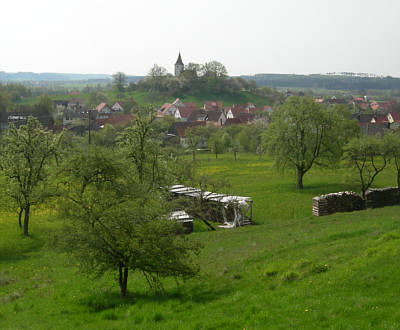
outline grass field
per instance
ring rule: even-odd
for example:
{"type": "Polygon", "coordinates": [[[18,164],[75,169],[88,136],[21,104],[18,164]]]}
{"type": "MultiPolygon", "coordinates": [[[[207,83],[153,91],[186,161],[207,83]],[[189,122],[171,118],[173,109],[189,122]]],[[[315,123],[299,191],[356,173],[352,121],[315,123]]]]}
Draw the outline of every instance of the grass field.
{"type": "MultiPolygon", "coordinates": [[[[221,100],[224,106],[230,106],[233,104],[239,103],[243,104],[249,102],[253,102],[257,107],[261,107],[265,105],[273,105],[273,101],[268,99],[268,98],[246,92],[224,92],[220,93],[202,93],[194,95],[185,95],[180,98],[184,102],[194,102],[198,107],[202,108],[204,104],[204,101],[216,101],[221,100]]],[[[168,97],[163,94],[157,93],[152,93],[141,91],[124,92],[123,97],[121,98],[118,97],[116,91],[110,90],[106,91],[103,91],[106,95],[111,103],[121,99],[129,99],[132,98],[141,106],[149,104],[160,106],[165,103],[172,102],[177,98],[173,97],[168,97]]],[[[78,95],[50,95],[51,100],[68,100],[74,98],[82,98],[88,103],[90,95],[86,93],[82,93],[78,95]]],[[[19,104],[30,105],[34,104],[37,100],[38,97],[29,97],[20,101],[19,104]]]]}
{"type": "MultiPolygon", "coordinates": [[[[232,193],[248,196],[254,198],[254,218],[257,225],[213,232],[201,230],[191,235],[191,239],[200,240],[205,246],[199,259],[202,270],[198,277],[178,285],[172,280],[165,281],[166,293],[162,296],[156,296],[148,291],[143,278],[139,275],[132,275],[129,280],[129,298],[121,300],[114,279],[115,274],[110,274],[98,280],[88,279],[78,273],[73,261],[55,251],[47,242],[60,225],[55,215],[45,210],[37,210],[32,218],[31,238],[22,238],[15,216],[3,215],[0,220],[0,329],[243,329],[400,329],[400,303],[398,296],[400,289],[400,206],[331,215],[324,217],[313,217],[311,213],[311,197],[325,193],[359,189],[346,170],[326,171],[314,169],[304,177],[305,190],[301,192],[296,191],[294,178],[291,174],[281,175],[272,170],[270,161],[250,155],[239,155],[237,162],[228,153],[216,160],[206,155],[200,155],[202,169],[213,176],[230,178],[232,193]]],[[[394,185],[394,176],[388,171],[378,178],[376,186],[394,185]]]]}

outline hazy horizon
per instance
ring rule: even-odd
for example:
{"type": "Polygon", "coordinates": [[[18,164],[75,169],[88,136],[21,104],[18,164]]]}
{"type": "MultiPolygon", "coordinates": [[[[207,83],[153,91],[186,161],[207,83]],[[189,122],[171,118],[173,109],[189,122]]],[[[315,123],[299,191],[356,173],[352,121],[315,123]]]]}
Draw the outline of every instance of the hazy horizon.
{"type": "Polygon", "coordinates": [[[81,2],[77,0],[63,1],[38,0],[34,2],[19,0],[3,4],[2,13],[0,42],[3,46],[0,55],[0,71],[12,73],[21,72],[87,74],[112,74],[120,70],[128,75],[144,76],[155,63],[171,72],[180,50],[184,63],[203,63],[214,60],[224,63],[230,76],[276,73],[287,74],[324,74],[328,72],[359,72],[400,77],[400,65],[398,61],[400,53],[399,21],[400,3],[392,0],[374,1],[351,1],[337,0],[333,6],[326,1],[308,0],[303,1],[285,0],[274,3],[258,0],[250,0],[244,3],[237,0],[203,1],[200,5],[192,1],[172,0],[167,2],[151,0],[144,2],[116,0],[112,2],[102,0],[81,2]]]}

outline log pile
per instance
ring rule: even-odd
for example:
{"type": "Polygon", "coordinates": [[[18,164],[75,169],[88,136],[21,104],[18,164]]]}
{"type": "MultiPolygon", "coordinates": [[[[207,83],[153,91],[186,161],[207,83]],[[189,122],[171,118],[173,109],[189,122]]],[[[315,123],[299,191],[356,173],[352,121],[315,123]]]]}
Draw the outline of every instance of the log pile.
{"type": "Polygon", "coordinates": [[[371,189],[367,190],[366,195],[366,204],[368,208],[372,208],[388,206],[396,205],[400,204],[400,193],[398,187],[385,187],[387,188],[375,189],[371,189]]]}
{"type": "Polygon", "coordinates": [[[360,210],[364,209],[364,204],[362,199],[357,193],[345,191],[346,192],[333,193],[316,197],[313,198],[313,215],[318,216],[322,216],[339,212],[350,212],[356,210],[360,210]]]}

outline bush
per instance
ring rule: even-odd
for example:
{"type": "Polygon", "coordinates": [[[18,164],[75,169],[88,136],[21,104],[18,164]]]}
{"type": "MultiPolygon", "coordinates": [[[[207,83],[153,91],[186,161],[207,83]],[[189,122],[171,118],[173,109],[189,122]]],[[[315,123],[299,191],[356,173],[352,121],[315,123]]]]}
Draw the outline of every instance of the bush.
{"type": "Polygon", "coordinates": [[[281,277],[281,281],[284,282],[292,282],[299,278],[299,274],[296,272],[292,271],[288,271],[284,273],[283,273],[281,277]]]}
{"type": "Polygon", "coordinates": [[[328,271],[329,268],[327,264],[315,264],[315,263],[310,266],[310,273],[315,274],[323,273],[327,271],[328,271]]]}
{"type": "Polygon", "coordinates": [[[156,313],[154,316],[154,321],[157,322],[164,320],[164,317],[162,313],[156,313]]]}
{"type": "Polygon", "coordinates": [[[118,317],[115,313],[114,311],[107,311],[103,313],[102,318],[102,319],[107,320],[117,320],[118,318],[118,317]]]}
{"type": "Polygon", "coordinates": [[[278,274],[278,270],[274,268],[270,267],[267,267],[264,271],[264,276],[269,277],[273,277],[277,275],[278,274]]]}

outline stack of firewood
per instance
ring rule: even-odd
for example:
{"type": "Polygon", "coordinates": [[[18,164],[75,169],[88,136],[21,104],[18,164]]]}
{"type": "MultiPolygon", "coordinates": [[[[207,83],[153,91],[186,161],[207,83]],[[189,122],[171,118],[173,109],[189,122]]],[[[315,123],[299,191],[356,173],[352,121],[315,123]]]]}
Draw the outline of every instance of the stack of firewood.
{"type": "Polygon", "coordinates": [[[360,210],[364,208],[364,204],[362,199],[357,193],[353,192],[346,192],[333,193],[316,197],[313,198],[313,215],[318,216],[322,216],[338,212],[348,212],[356,210],[360,210]]]}

